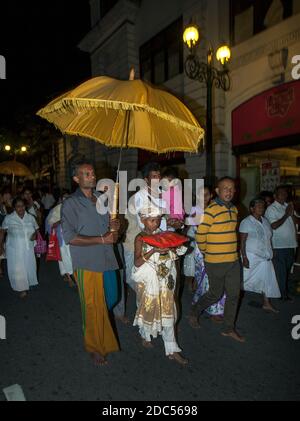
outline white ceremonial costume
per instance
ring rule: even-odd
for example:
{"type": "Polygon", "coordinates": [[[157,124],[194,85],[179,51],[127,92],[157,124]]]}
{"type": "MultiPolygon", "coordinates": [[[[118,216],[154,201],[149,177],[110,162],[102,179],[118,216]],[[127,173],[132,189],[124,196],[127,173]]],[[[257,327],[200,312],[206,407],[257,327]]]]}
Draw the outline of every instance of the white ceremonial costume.
{"type": "MultiPolygon", "coordinates": [[[[156,338],[157,334],[161,334],[164,342],[166,356],[177,352],[182,352],[178,345],[175,336],[174,328],[177,318],[176,303],[175,305],[174,294],[176,283],[176,268],[175,264],[176,254],[170,251],[165,256],[155,252],[141,267],[133,267],[132,278],[136,283],[136,288],[138,307],[133,325],[138,325],[140,334],[144,340],[150,342],[152,337],[156,338]]],[[[153,248],[144,242],[143,247],[143,254],[147,253],[153,248]]],[[[187,248],[183,246],[177,249],[177,255],[182,255],[186,252],[187,248]]]]}

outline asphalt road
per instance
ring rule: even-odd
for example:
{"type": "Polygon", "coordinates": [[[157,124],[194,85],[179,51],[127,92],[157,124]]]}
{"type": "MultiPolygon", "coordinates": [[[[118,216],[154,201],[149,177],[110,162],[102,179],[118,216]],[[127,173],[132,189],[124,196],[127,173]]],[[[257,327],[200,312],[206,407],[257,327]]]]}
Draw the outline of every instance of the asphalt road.
{"type": "MultiPolygon", "coordinates": [[[[221,327],[204,316],[202,320],[202,329],[195,331],[189,327],[186,317],[191,297],[189,291],[184,291],[182,300],[183,316],[179,325],[179,343],[190,363],[187,367],[182,367],[164,357],[162,338],[156,339],[154,350],[145,349],[141,346],[137,328],[117,322],[117,328],[122,351],[109,356],[109,365],[96,369],[83,349],[79,298],[76,289],[70,289],[60,276],[56,262],[42,263],[39,275],[40,285],[32,290],[26,299],[22,300],[12,291],[6,278],[0,280],[0,313],[7,318],[7,340],[0,340],[0,400],[5,400],[2,388],[18,383],[22,386],[26,399],[30,401],[60,401],[71,400],[86,401],[143,400],[147,401],[216,400],[300,400],[300,340],[296,341],[291,338],[292,317],[300,314],[300,296],[296,297],[293,304],[279,301],[274,303],[280,311],[279,315],[265,313],[259,306],[261,298],[254,294],[246,294],[242,302],[238,320],[238,329],[248,339],[244,345],[220,335],[221,327]]],[[[134,294],[129,292],[127,313],[132,322],[134,315],[134,294]]]]}

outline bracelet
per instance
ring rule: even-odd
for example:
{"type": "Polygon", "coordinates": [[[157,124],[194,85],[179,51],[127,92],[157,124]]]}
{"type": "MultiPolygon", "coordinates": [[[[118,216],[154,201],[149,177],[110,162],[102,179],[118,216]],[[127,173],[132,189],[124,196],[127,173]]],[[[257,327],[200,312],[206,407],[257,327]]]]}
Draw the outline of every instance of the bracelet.
{"type": "Polygon", "coordinates": [[[100,235],[100,236],[102,240],[102,244],[104,244],[104,240],[103,235],[100,235]]]}

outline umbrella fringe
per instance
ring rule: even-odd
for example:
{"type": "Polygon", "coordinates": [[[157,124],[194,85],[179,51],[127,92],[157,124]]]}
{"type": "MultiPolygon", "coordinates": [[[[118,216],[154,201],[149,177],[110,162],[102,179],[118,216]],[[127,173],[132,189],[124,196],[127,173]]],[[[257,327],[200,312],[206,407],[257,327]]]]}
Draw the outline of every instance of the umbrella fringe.
{"type": "MultiPolygon", "coordinates": [[[[158,151],[157,149],[153,148],[138,146],[131,147],[130,145],[130,149],[137,148],[137,149],[146,150],[158,154],[163,154],[175,152],[197,153],[199,146],[200,142],[204,140],[204,135],[202,134],[198,137],[196,147],[194,148],[187,149],[187,147],[181,147],[175,146],[174,149],[168,148],[162,149],[158,151]]],[[[112,149],[115,148],[121,148],[122,145],[110,145],[103,142],[103,140],[99,139],[94,136],[89,136],[88,134],[77,131],[67,130],[61,130],[59,126],[54,123],[46,117],[45,117],[49,122],[53,123],[56,128],[61,131],[62,134],[73,136],[79,136],[83,138],[90,139],[102,144],[102,145],[112,149]]]]}
{"type": "MultiPolygon", "coordinates": [[[[178,125],[191,131],[199,134],[199,142],[204,136],[204,130],[200,126],[192,125],[178,118],[149,106],[146,104],[131,104],[126,102],[103,100],[79,99],[65,98],[36,112],[38,116],[45,118],[49,121],[54,122],[46,115],[55,112],[59,112],[64,115],[70,111],[77,113],[81,110],[96,108],[94,109],[101,108],[128,111],[141,111],[148,112],[155,115],[176,125],[178,125]]],[[[194,124],[198,124],[196,120],[194,124]]]]}

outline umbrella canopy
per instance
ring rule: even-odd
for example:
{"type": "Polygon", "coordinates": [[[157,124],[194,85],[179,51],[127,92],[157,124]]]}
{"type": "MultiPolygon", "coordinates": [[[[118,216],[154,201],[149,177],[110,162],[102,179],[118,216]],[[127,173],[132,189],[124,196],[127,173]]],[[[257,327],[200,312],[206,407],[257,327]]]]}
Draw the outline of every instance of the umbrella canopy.
{"type": "Polygon", "coordinates": [[[122,81],[103,76],[94,78],[84,83],[49,103],[46,107],[40,110],[37,114],[52,123],[65,134],[76,135],[93,139],[110,147],[124,147],[139,148],[158,153],[165,153],[175,151],[196,152],[204,136],[204,132],[194,116],[182,102],[174,96],[162,90],[154,88],[140,80],[122,81]]]}
{"type": "Polygon", "coordinates": [[[33,175],[29,168],[25,165],[21,163],[14,160],[10,161],[5,161],[0,163],[0,174],[4,174],[8,175],[19,176],[30,178],[34,177],[33,176],[33,175]]]}

